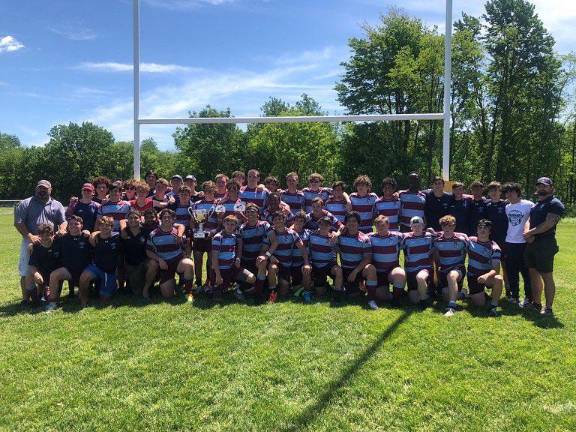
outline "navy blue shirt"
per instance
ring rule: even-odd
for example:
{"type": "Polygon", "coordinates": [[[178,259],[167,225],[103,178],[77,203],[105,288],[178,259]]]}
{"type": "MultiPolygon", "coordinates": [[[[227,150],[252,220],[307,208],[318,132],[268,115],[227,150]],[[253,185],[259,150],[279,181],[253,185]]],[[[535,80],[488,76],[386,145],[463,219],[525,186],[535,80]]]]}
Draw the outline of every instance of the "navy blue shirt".
{"type": "Polygon", "coordinates": [[[479,200],[472,200],[471,204],[470,221],[470,235],[477,235],[477,226],[479,221],[483,219],[487,219],[487,205],[488,201],[484,196],[479,200]]]}
{"type": "Polygon", "coordinates": [[[94,249],[94,264],[106,273],[114,273],[117,267],[120,250],[120,238],[118,234],[113,234],[110,238],[103,239],[97,234],[96,241],[96,245],[94,249]]]}
{"type": "Polygon", "coordinates": [[[92,201],[88,204],[78,201],[74,207],[73,214],[81,217],[83,221],[83,229],[93,232],[95,226],[98,210],[100,206],[96,201],[92,201]]]}
{"type": "Polygon", "coordinates": [[[463,197],[461,200],[452,199],[450,205],[449,210],[449,214],[456,218],[456,227],[454,231],[464,233],[468,235],[470,234],[472,204],[472,198],[463,197]]]}
{"type": "MultiPolygon", "coordinates": [[[[37,244],[33,244],[32,251],[29,260],[29,265],[36,267],[43,277],[48,278],[51,272],[61,266],[61,262],[60,249],[55,241],[53,241],[50,247],[46,247],[39,243],[37,244]]],[[[49,280],[44,280],[44,284],[48,284],[49,280]]]]}
{"type": "Polygon", "coordinates": [[[87,236],[82,235],[74,236],[66,233],[63,237],[58,237],[56,241],[59,245],[61,252],[62,265],[72,274],[80,274],[90,263],[92,259],[92,247],[87,236]]]}
{"type": "Polygon", "coordinates": [[[486,215],[493,225],[491,231],[491,239],[495,241],[500,246],[504,245],[508,228],[508,218],[505,211],[507,201],[501,200],[495,202],[489,199],[486,206],[486,215]]]}
{"type": "Polygon", "coordinates": [[[129,228],[125,228],[123,231],[127,238],[121,237],[122,251],[125,262],[130,265],[137,265],[146,260],[147,259],[146,250],[146,246],[148,238],[148,232],[141,229],[135,236],[129,228]]]}
{"type": "Polygon", "coordinates": [[[436,197],[431,189],[425,192],[426,198],[424,212],[425,210],[425,217],[427,226],[432,228],[437,231],[441,230],[439,222],[440,218],[449,214],[449,209],[453,198],[452,194],[444,192],[441,197],[436,197]]]}
{"type": "MultiPolygon", "coordinates": [[[[534,228],[543,223],[546,219],[548,213],[557,214],[555,215],[563,216],[565,211],[565,207],[559,199],[553,196],[550,196],[545,199],[536,203],[536,205],[531,209],[530,216],[530,229],[534,228]]],[[[545,232],[534,236],[537,238],[542,238],[553,237],[555,234],[556,226],[554,226],[545,232]]]]}

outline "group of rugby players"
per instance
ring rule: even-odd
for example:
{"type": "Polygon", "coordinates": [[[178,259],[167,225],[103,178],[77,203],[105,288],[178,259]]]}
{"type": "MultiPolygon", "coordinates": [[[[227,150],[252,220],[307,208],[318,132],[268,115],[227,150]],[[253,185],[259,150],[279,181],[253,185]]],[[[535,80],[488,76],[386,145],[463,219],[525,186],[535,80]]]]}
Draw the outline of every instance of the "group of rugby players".
{"type": "Polygon", "coordinates": [[[520,185],[472,182],[468,196],[462,183],[452,183],[452,193],[446,193],[443,178],[434,178],[431,189],[421,190],[418,173],[409,174],[407,190],[398,191],[394,178],[385,178],[377,195],[368,176],[357,176],[350,194],[341,180],[325,188],[321,174],[310,174],[307,187],[298,190],[299,174],[292,172],[286,176],[287,189],[281,190],[277,177],[267,177],[262,183],[258,170],[252,169],[247,173],[219,174],[214,181],[205,181],[198,192],[196,177],[174,175],[170,182],[149,171],[144,180],[111,181],[103,176],[83,185],[81,198],[72,197],[66,210],[50,197],[51,185],[45,179],[38,183],[35,196],[23,201],[15,211],[15,225],[23,237],[20,268],[23,302],[45,301],[47,311],[57,307],[63,282],[67,280],[73,297],[77,285],[81,307],[87,306],[93,290],[106,302],[119,289],[149,298],[158,280],[161,296],[168,298],[181,291],[189,301],[201,294],[218,301],[230,293],[241,301],[251,297],[257,302],[272,302],[290,295],[299,296],[306,304],[328,294],[336,304],[347,298],[364,298],[369,309],[377,309],[380,302],[399,302],[403,297],[422,306],[445,299],[447,317],[461,308],[457,302],[466,298],[477,307],[486,305],[490,315],[498,315],[498,303],[505,285],[509,302],[551,314],[554,293],[549,294],[554,250],[541,240],[554,234],[554,228],[565,209],[554,195],[551,179],[544,177],[536,182],[540,200],[537,206],[521,197],[520,185]],[[525,300],[519,301],[519,274],[524,277],[525,300]],[[539,303],[545,287],[546,308],[539,303]],[[400,252],[404,253],[404,267],[400,265],[400,252]],[[529,249],[536,239],[540,247],[529,249]],[[546,244],[549,250],[546,256],[541,253],[546,244]],[[208,276],[203,280],[204,261],[208,276]],[[462,286],[466,275],[467,291],[462,286]],[[548,206],[537,210],[543,202],[548,206]],[[505,266],[505,276],[499,272],[505,266]]]}

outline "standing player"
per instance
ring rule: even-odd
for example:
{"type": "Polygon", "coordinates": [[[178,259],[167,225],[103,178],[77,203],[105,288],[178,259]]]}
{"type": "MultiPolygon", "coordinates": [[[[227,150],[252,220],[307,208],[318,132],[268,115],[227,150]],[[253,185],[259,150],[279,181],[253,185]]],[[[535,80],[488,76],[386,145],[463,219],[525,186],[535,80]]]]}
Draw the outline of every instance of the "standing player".
{"type": "Polygon", "coordinates": [[[128,202],[121,200],[122,188],[122,182],[115,182],[110,186],[109,193],[109,199],[103,203],[99,209],[96,225],[96,229],[99,230],[100,228],[99,224],[103,217],[108,216],[112,218],[113,222],[113,234],[118,235],[121,229],[125,227],[126,218],[131,209],[130,205],[128,202]]]}
{"type": "Polygon", "coordinates": [[[231,179],[237,183],[241,191],[245,184],[246,176],[244,172],[242,171],[237,170],[237,171],[232,172],[231,179]]]}
{"type": "Polygon", "coordinates": [[[335,231],[339,231],[344,225],[336,219],[332,214],[323,208],[323,200],[319,197],[315,197],[312,202],[312,211],[307,215],[307,219],[306,228],[312,231],[316,231],[319,227],[319,223],[322,219],[326,219],[331,221],[331,230],[335,231]]]}
{"type": "Polygon", "coordinates": [[[329,199],[325,203],[325,209],[335,217],[340,223],[344,223],[345,217],[348,211],[348,204],[344,196],[345,183],[341,181],[338,181],[333,184],[332,189],[332,194],[329,199]]]}
{"type": "Polygon", "coordinates": [[[229,177],[224,174],[221,173],[216,175],[215,180],[216,190],[214,195],[217,200],[222,199],[226,196],[227,188],[228,178],[229,177]]]}
{"type": "Polygon", "coordinates": [[[338,236],[337,241],[343,275],[344,286],[348,295],[354,296],[360,294],[360,284],[365,281],[366,286],[366,290],[370,293],[368,299],[368,307],[373,310],[378,309],[374,296],[377,288],[377,281],[376,268],[371,264],[372,256],[372,251],[369,237],[360,230],[362,218],[358,212],[353,211],[346,214],[345,221],[345,226],[338,236]]]}
{"type": "Polygon", "coordinates": [[[240,190],[240,199],[246,203],[250,202],[256,204],[261,210],[265,206],[268,196],[268,191],[259,187],[260,176],[260,172],[255,169],[250,169],[248,172],[247,181],[247,185],[240,190]]]}
{"type": "MultiPolygon", "coordinates": [[[[376,232],[368,234],[372,248],[372,260],[377,272],[377,283],[378,287],[376,292],[372,293],[368,290],[369,301],[378,299],[389,300],[390,298],[389,283],[393,286],[393,299],[399,299],[404,292],[404,288],[406,281],[406,274],[399,264],[399,256],[404,236],[403,234],[397,231],[390,231],[390,224],[387,216],[381,215],[376,217],[375,222],[376,232]]],[[[411,303],[416,303],[428,299],[428,294],[426,293],[421,297],[418,290],[413,290],[408,292],[411,303]]]]}
{"type": "Polygon", "coordinates": [[[484,184],[479,181],[473,181],[470,186],[470,191],[472,195],[471,211],[470,218],[470,225],[469,232],[473,235],[477,235],[476,229],[479,221],[486,218],[486,209],[487,199],[483,196],[484,192],[484,184]]]}
{"type": "Polygon", "coordinates": [[[309,214],[312,210],[312,204],[314,199],[318,197],[321,198],[323,203],[327,201],[332,191],[328,188],[323,188],[322,185],[323,180],[323,176],[318,173],[312,173],[308,178],[308,184],[310,185],[302,190],[305,200],[305,211],[309,214]]]}
{"type": "Polygon", "coordinates": [[[438,281],[439,287],[445,299],[448,300],[448,304],[445,315],[450,316],[456,312],[457,308],[456,301],[462,288],[463,281],[465,274],[465,269],[464,265],[468,243],[468,239],[466,235],[462,233],[455,232],[456,222],[455,218],[450,215],[446,215],[439,220],[442,231],[434,241],[434,245],[438,267],[438,281]]]}
{"type": "Polygon", "coordinates": [[[147,183],[142,181],[138,181],[135,185],[136,197],[134,200],[130,201],[130,205],[132,209],[136,210],[142,213],[148,210],[153,208],[153,199],[148,196],[150,189],[147,183]]]}
{"type": "Polygon", "coordinates": [[[453,199],[452,194],[444,192],[445,183],[442,177],[435,177],[432,182],[432,188],[425,193],[425,219],[427,226],[432,228],[436,231],[440,230],[439,219],[448,214],[450,205],[453,199]]]}
{"type": "Polygon", "coordinates": [[[470,232],[472,204],[472,197],[468,195],[464,195],[464,184],[460,182],[454,182],[452,186],[452,199],[449,208],[449,214],[453,216],[456,220],[456,231],[468,235],[470,232]]]}
{"type": "Polygon", "coordinates": [[[264,184],[266,188],[270,193],[275,192],[279,193],[280,195],[283,191],[278,187],[280,186],[279,182],[277,178],[273,176],[269,176],[264,180],[264,184]]]}
{"type": "Polygon", "coordinates": [[[231,285],[235,281],[248,283],[252,285],[256,282],[255,276],[249,271],[241,267],[241,259],[238,255],[238,236],[237,232],[238,224],[238,219],[233,215],[227,215],[223,221],[223,230],[217,233],[212,240],[212,263],[211,281],[213,298],[218,301],[222,298],[222,295],[231,285]]]}
{"type": "Polygon", "coordinates": [[[282,191],[281,196],[281,200],[290,206],[291,211],[294,216],[299,212],[305,208],[305,200],[303,192],[297,189],[298,185],[299,178],[297,172],[291,172],[286,175],[287,190],[282,191]]]}
{"type": "Polygon", "coordinates": [[[50,311],[55,309],[60,299],[62,283],[67,279],[71,298],[74,294],[74,288],[79,287],[80,277],[84,270],[90,265],[92,257],[92,246],[89,239],[89,235],[85,235],[82,231],[83,225],[83,219],[79,216],[73,215],[68,218],[67,233],[56,239],[59,247],[62,266],[55,270],[50,275],[50,292],[46,309],[50,311]]]}
{"type": "MultiPolygon", "coordinates": [[[[160,281],[160,288],[162,296],[166,298],[175,296],[175,273],[180,274],[184,282],[183,284],[186,296],[189,302],[193,300],[192,293],[194,273],[194,266],[192,260],[184,257],[182,232],[175,226],[176,216],[174,211],[167,209],[163,209],[159,214],[160,222],[160,226],[150,234],[147,243],[147,252],[148,258],[157,264],[160,281]]],[[[149,299],[149,292],[150,284],[147,282],[143,290],[143,296],[149,299]]]]}
{"type": "Polygon", "coordinates": [[[152,197],[155,193],[155,189],[157,181],[159,178],[157,174],[154,171],[151,170],[147,171],[144,177],[145,182],[148,184],[149,188],[149,197],[152,197]]]}
{"type": "Polygon", "coordinates": [[[203,195],[202,193],[196,190],[197,184],[197,180],[195,176],[193,175],[187,175],[184,180],[184,184],[187,186],[191,189],[191,202],[194,203],[201,200],[203,195]]]}
{"type": "Polygon", "coordinates": [[[370,179],[367,175],[362,175],[357,177],[354,183],[355,192],[351,194],[349,198],[351,203],[352,211],[357,211],[361,219],[359,228],[361,232],[366,233],[372,232],[374,205],[378,197],[375,193],[371,192],[372,184],[370,179]]]}
{"type": "Polygon", "coordinates": [[[287,295],[289,291],[292,268],[292,252],[295,248],[299,249],[303,259],[304,265],[308,265],[308,254],[298,234],[290,228],[286,228],[286,216],[282,211],[277,211],[273,216],[273,227],[266,238],[261,253],[269,259],[268,274],[269,303],[275,303],[277,296],[277,286],[279,295],[283,296],[287,295]]]}
{"type": "Polygon", "coordinates": [[[383,195],[374,203],[374,218],[381,216],[386,216],[388,221],[390,231],[399,231],[399,219],[401,203],[398,197],[395,193],[397,188],[397,182],[392,178],[388,177],[383,179],[382,184],[382,191],[383,195]]]}
{"type": "Polygon", "coordinates": [[[239,189],[237,183],[230,179],[227,184],[227,195],[216,203],[223,206],[225,210],[223,213],[217,213],[219,224],[221,226],[224,218],[229,215],[235,215],[238,220],[245,221],[245,217],[243,212],[237,210],[238,207],[242,202],[239,196],[239,189]]]}
{"type": "Polygon", "coordinates": [[[167,180],[163,178],[159,178],[156,183],[155,192],[152,198],[153,200],[153,206],[160,211],[160,209],[168,208],[168,205],[174,202],[174,198],[167,195],[169,184],[167,180]]]}
{"type": "Polygon", "coordinates": [[[66,216],[76,215],[81,217],[83,221],[83,225],[85,229],[91,232],[94,230],[98,213],[99,212],[100,204],[93,200],[94,186],[90,183],[85,183],[82,188],[81,194],[81,198],[79,201],[76,197],[72,197],[66,211],[66,216]]]}
{"type": "Polygon", "coordinates": [[[312,267],[312,276],[315,286],[325,286],[327,276],[332,278],[334,282],[333,299],[336,301],[341,301],[343,294],[343,279],[342,268],[337,264],[335,246],[332,239],[331,228],[333,221],[330,217],[324,216],[319,221],[319,228],[310,234],[309,243],[309,247],[310,259],[312,267]]]}
{"type": "Polygon", "coordinates": [[[176,223],[182,225],[184,228],[185,242],[184,249],[186,258],[189,258],[191,254],[192,243],[191,216],[189,212],[190,207],[191,190],[186,186],[179,187],[178,195],[178,199],[171,209],[176,213],[176,223]]]}
{"type": "Polygon", "coordinates": [[[430,233],[424,231],[424,221],[420,216],[415,216],[410,220],[411,232],[404,234],[402,246],[404,251],[406,276],[408,291],[417,291],[419,296],[409,294],[413,299],[426,300],[431,292],[433,292],[433,263],[432,259],[433,247],[433,238],[430,233]]]}
{"type": "MultiPolygon", "coordinates": [[[[507,202],[502,199],[501,183],[494,181],[487,186],[489,199],[486,204],[486,218],[492,222],[491,235],[491,239],[497,243],[501,250],[505,248],[505,239],[507,234],[508,224],[508,220],[505,209],[507,202]]],[[[506,293],[507,297],[511,297],[510,289],[507,276],[507,271],[505,262],[501,262],[501,266],[503,274],[506,293]]]]}
{"type": "Polygon", "coordinates": [[[511,295],[508,299],[512,304],[519,304],[519,276],[521,273],[524,283],[524,289],[525,297],[521,306],[527,306],[533,301],[532,297],[530,275],[527,267],[524,261],[524,255],[526,247],[526,241],[523,236],[529,227],[528,221],[530,216],[530,212],[534,205],[532,202],[521,198],[521,186],[517,183],[509,183],[504,186],[505,194],[508,203],[505,208],[506,213],[508,220],[508,226],[506,238],[503,250],[504,254],[503,258],[506,265],[511,295]]]}
{"type": "Polygon", "coordinates": [[[498,274],[499,270],[501,255],[500,249],[496,242],[490,239],[490,231],[493,223],[486,219],[479,222],[477,228],[478,236],[473,236],[469,238],[468,247],[468,273],[467,280],[469,289],[470,297],[474,305],[481,306],[485,305],[486,299],[485,288],[491,288],[492,293],[490,299],[489,312],[493,317],[498,315],[497,309],[499,299],[502,293],[502,288],[503,282],[502,277],[498,274]]]}
{"type": "MultiPolygon", "coordinates": [[[[214,196],[216,189],[215,183],[211,181],[205,181],[202,185],[204,195],[203,199],[193,204],[193,210],[200,210],[204,212],[205,220],[201,221],[203,225],[204,237],[198,237],[198,235],[194,235],[193,246],[194,254],[195,274],[196,288],[199,292],[202,287],[203,261],[204,254],[207,254],[207,265],[206,265],[208,276],[206,283],[208,285],[211,266],[212,238],[216,233],[218,228],[218,221],[215,212],[216,201],[214,196]]],[[[199,231],[199,222],[192,218],[193,232],[199,231]]]]}
{"type": "Polygon", "coordinates": [[[114,219],[110,216],[102,216],[99,223],[99,231],[92,233],[90,237],[90,243],[94,250],[94,254],[93,263],[89,265],[81,274],[79,284],[79,293],[80,303],[82,308],[86,307],[88,302],[90,281],[96,280],[98,284],[98,289],[101,301],[109,301],[118,288],[116,274],[120,251],[120,244],[119,235],[113,231],[114,227],[114,219]]]}
{"type": "Polygon", "coordinates": [[[408,176],[409,189],[399,192],[399,199],[401,204],[400,211],[400,230],[403,232],[407,232],[411,231],[411,219],[416,216],[423,220],[425,215],[425,210],[426,197],[424,193],[420,191],[420,178],[418,174],[413,172],[408,176]]]}

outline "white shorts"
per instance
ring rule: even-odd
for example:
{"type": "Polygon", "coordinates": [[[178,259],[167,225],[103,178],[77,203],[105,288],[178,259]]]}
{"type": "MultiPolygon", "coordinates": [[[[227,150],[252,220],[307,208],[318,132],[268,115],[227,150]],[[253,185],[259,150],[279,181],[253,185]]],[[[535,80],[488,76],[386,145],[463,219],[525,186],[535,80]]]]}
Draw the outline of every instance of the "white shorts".
{"type": "Polygon", "coordinates": [[[20,276],[23,277],[27,276],[29,272],[29,252],[28,248],[30,241],[26,238],[22,238],[21,246],[20,250],[19,261],[18,267],[20,276]]]}

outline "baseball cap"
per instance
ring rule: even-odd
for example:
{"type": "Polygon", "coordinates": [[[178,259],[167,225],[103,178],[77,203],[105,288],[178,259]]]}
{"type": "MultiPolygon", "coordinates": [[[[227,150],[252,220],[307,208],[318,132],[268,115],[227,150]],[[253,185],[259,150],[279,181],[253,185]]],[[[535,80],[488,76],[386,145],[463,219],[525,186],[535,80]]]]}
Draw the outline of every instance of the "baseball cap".
{"type": "Polygon", "coordinates": [[[41,180],[37,182],[36,188],[40,187],[44,187],[50,189],[51,189],[51,183],[47,180],[41,180]]]}
{"type": "Polygon", "coordinates": [[[410,224],[422,224],[424,223],[423,219],[419,216],[413,216],[410,220],[410,224]]]}
{"type": "Polygon", "coordinates": [[[552,186],[553,184],[553,183],[551,179],[547,177],[541,177],[536,181],[536,185],[543,184],[541,185],[552,186]]]}
{"type": "Polygon", "coordinates": [[[93,187],[92,183],[84,183],[82,187],[82,190],[89,190],[93,192],[94,192],[94,185],[93,187]]]}
{"type": "Polygon", "coordinates": [[[181,181],[183,180],[181,176],[179,175],[174,175],[170,178],[173,179],[179,179],[181,181]]]}
{"type": "Polygon", "coordinates": [[[187,175],[185,179],[186,180],[197,181],[196,177],[193,175],[187,175]]]}

